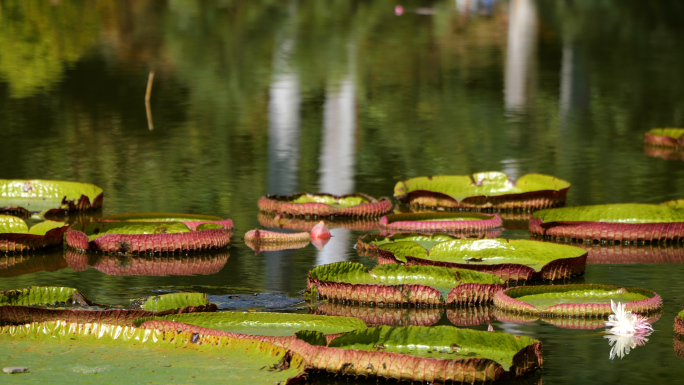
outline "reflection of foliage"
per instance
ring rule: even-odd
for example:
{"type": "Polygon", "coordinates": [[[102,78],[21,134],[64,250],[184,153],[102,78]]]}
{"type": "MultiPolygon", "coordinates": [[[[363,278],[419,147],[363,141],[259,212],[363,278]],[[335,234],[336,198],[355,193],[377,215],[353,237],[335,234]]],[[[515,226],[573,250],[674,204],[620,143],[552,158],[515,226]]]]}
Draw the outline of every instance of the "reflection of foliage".
{"type": "Polygon", "coordinates": [[[0,45],[2,49],[0,56],[0,76],[10,84],[11,97],[22,98],[30,96],[42,89],[48,89],[61,80],[65,68],[73,65],[96,40],[99,17],[91,2],[68,2],[58,5],[53,5],[49,2],[36,0],[3,1],[0,7],[0,45]]]}

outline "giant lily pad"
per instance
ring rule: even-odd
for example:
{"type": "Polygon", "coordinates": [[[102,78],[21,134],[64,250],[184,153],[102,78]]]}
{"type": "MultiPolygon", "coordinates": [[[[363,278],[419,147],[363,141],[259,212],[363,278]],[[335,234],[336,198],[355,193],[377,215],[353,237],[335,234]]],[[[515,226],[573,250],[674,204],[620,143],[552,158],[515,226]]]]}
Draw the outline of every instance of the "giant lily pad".
{"type": "Polygon", "coordinates": [[[103,194],[102,189],[91,184],[62,181],[38,180],[8,180],[2,179],[0,183],[0,208],[6,212],[34,213],[43,215],[61,212],[84,211],[102,208],[103,194]]]}
{"type": "Polygon", "coordinates": [[[421,327],[417,326],[398,327],[378,326],[364,330],[348,332],[332,340],[327,346],[311,346],[302,341],[295,341],[289,346],[292,350],[302,355],[311,367],[333,373],[391,378],[409,381],[423,381],[435,383],[456,382],[484,382],[520,376],[538,369],[541,365],[541,342],[524,336],[515,336],[507,333],[479,331],[448,326],[421,327]]]}
{"type": "Polygon", "coordinates": [[[209,228],[200,230],[204,225],[200,225],[197,231],[192,231],[186,224],[179,222],[100,222],[72,225],[66,233],[66,241],[69,246],[76,249],[109,252],[130,252],[134,253],[155,252],[174,252],[178,251],[220,249],[229,244],[232,231],[224,229],[222,225],[209,223],[209,228]]]}
{"type": "Polygon", "coordinates": [[[328,194],[312,194],[305,193],[287,196],[269,195],[260,198],[258,202],[259,209],[264,212],[282,214],[310,216],[347,216],[370,217],[379,216],[388,212],[392,209],[392,203],[388,198],[384,197],[377,199],[367,195],[359,193],[340,196],[328,194]]]}
{"type": "MultiPolygon", "coordinates": [[[[413,242],[427,251],[433,246],[441,242],[454,240],[460,238],[452,234],[438,233],[429,234],[413,233],[397,233],[388,235],[382,234],[367,234],[359,237],[355,246],[358,254],[364,256],[377,257],[382,250],[379,245],[400,242],[413,242]]],[[[419,251],[421,255],[427,255],[427,252],[419,251]]]]}
{"type": "Polygon", "coordinates": [[[678,334],[684,336],[684,310],[683,310],[679,312],[675,318],[674,331],[678,334]]]}
{"type": "Polygon", "coordinates": [[[366,324],[358,318],[303,314],[260,312],[219,312],[217,313],[191,313],[147,318],[136,321],[138,325],[145,321],[153,320],[158,321],[172,321],[234,333],[267,336],[292,336],[297,332],[301,330],[317,331],[324,334],[337,334],[354,330],[366,328],[366,324]]]}
{"type": "Polygon", "coordinates": [[[645,133],[644,138],[644,142],[650,145],[672,147],[684,147],[684,128],[654,128],[645,133]]]}
{"type": "Polygon", "coordinates": [[[578,247],[526,240],[486,239],[476,240],[458,239],[437,243],[428,249],[416,242],[395,242],[378,245],[378,259],[381,263],[394,262],[406,262],[410,264],[429,265],[468,269],[492,273],[506,280],[527,281],[564,279],[583,274],[586,266],[586,251],[578,247]]]}
{"type": "Polygon", "coordinates": [[[18,252],[49,248],[62,245],[63,241],[63,236],[67,229],[66,225],[62,222],[50,221],[46,221],[36,224],[29,229],[23,219],[9,215],[0,215],[0,252],[4,252],[13,251],[18,252]]]}
{"type": "Polygon", "coordinates": [[[498,214],[464,213],[458,213],[443,212],[439,213],[416,213],[390,214],[382,217],[379,222],[379,228],[384,231],[401,232],[415,232],[424,233],[447,232],[456,232],[460,233],[467,232],[482,232],[502,226],[502,221],[498,214]]]}
{"type": "Polygon", "coordinates": [[[494,306],[515,313],[543,316],[561,316],[600,317],[612,314],[611,301],[624,303],[626,310],[635,313],[648,313],[660,309],[662,305],[662,300],[655,292],[638,288],[624,288],[616,286],[595,284],[573,284],[575,285],[541,286],[526,286],[510,288],[504,291],[496,293],[494,297],[494,306]]]}
{"type": "Polygon", "coordinates": [[[589,239],[615,241],[649,241],[676,240],[684,238],[684,210],[664,205],[642,204],[609,204],[605,205],[579,206],[542,210],[535,213],[530,221],[530,231],[540,236],[585,240],[589,239]]]}
{"type": "Polygon", "coordinates": [[[395,185],[394,194],[397,199],[411,205],[454,208],[537,209],[562,205],[565,201],[570,184],[564,180],[541,174],[530,174],[524,175],[514,182],[505,174],[500,172],[482,172],[471,175],[455,176],[438,176],[418,177],[399,182],[395,185]]]}
{"type": "Polygon", "coordinates": [[[384,325],[389,326],[430,326],[439,322],[445,309],[433,307],[392,307],[386,306],[382,307],[376,306],[351,306],[333,302],[329,302],[320,305],[315,308],[316,314],[350,317],[358,318],[364,321],[367,325],[372,326],[384,325]]]}
{"type": "Polygon", "coordinates": [[[93,375],[97,373],[97,383],[139,383],[142,375],[161,383],[221,383],[228,382],[232,384],[285,383],[302,375],[306,365],[301,356],[266,342],[172,331],[164,331],[93,323],[79,324],[60,322],[47,322],[0,328],[0,355],[4,366],[29,366],[29,373],[21,376],[23,380],[54,384],[69,384],[93,381],[93,375]]]}
{"type": "Polygon", "coordinates": [[[135,310],[122,309],[108,310],[93,309],[96,305],[101,308],[106,306],[94,304],[73,288],[61,287],[35,287],[21,290],[12,290],[0,293],[0,325],[14,325],[34,322],[63,321],[81,323],[105,323],[121,325],[132,325],[134,320],[146,317],[198,312],[212,312],[217,310],[217,306],[208,302],[206,295],[197,293],[173,293],[132,301],[131,307],[135,310]],[[64,306],[76,304],[89,307],[87,309],[71,308],[46,308],[43,306],[64,306]]]}
{"type": "Polygon", "coordinates": [[[190,214],[160,213],[126,213],[124,214],[110,215],[102,218],[103,221],[116,221],[139,222],[181,222],[193,231],[208,228],[216,228],[216,226],[211,226],[211,224],[220,226],[227,230],[233,230],[233,224],[232,220],[210,215],[190,214]]]}
{"type": "Polygon", "coordinates": [[[209,275],[217,273],[224,267],[230,255],[227,251],[222,250],[211,253],[181,255],[177,254],[159,255],[137,254],[88,254],[67,248],[65,257],[69,267],[77,271],[82,271],[91,267],[107,275],[131,276],[135,275],[150,276],[166,276],[209,275]]]}
{"type": "Polygon", "coordinates": [[[379,265],[370,271],[358,262],[340,262],[327,265],[318,266],[309,272],[308,289],[329,300],[352,304],[357,303],[373,305],[405,304],[439,306],[443,304],[445,296],[448,304],[458,304],[477,303],[491,301],[494,293],[501,290],[505,287],[501,279],[491,274],[476,272],[471,270],[426,266],[413,266],[394,264],[379,265]]]}
{"type": "Polygon", "coordinates": [[[20,306],[43,305],[48,305],[55,306],[59,305],[78,304],[85,306],[92,304],[76,289],[67,287],[37,286],[23,289],[3,291],[0,292],[0,306],[11,305],[20,306]]]}

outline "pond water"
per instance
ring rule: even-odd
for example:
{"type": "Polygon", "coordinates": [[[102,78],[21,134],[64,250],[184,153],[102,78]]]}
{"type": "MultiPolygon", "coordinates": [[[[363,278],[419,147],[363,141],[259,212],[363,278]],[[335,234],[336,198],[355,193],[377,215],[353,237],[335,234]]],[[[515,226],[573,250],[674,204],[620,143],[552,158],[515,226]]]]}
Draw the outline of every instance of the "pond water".
{"type": "MultiPolygon", "coordinates": [[[[655,203],[684,197],[684,154],[654,154],[643,146],[643,133],[653,127],[684,127],[683,2],[483,0],[415,1],[362,1],[170,1],[26,2],[5,0],[0,7],[0,122],[0,167],[3,179],[59,179],[93,183],[105,189],[104,213],[163,212],[210,214],[233,219],[237,230],[227,252],[193,256],[199,267],[192,276],[105,275],[102,268],[72,269],[62,252],[32,254],[21,269],[0,269],[0,291],[34,285],[75,286],[93,301],[124,305],[129,298],[182,289],[217,295],[275,292],[296,296],[306,286],[307,272],[316,265],[347,260],[373,266],[374,260],[358,256],[352,245],[363,232],[339,228],[322,252],[310,245],[300,250],[255,253],[242,242],[245,231],[261,227],[256,204],[260,195],[302,192],[363,193],[391,197],[396,181],[416,176],[502,170],[514,178],[535,171],[571,181],[567,205],[631,202],[655,203]],[[150,71],[154,71],[149,111],[143,102],[150,71]]],[[[610,346],[601,329],[583,330],[562,329],[542,321],[520,324],[493,321],[494,328],[543,340],[544,369],[524,382],[560,384],[674,382],[684,377],[684,361],[674,352],[673,319],[684,306],[684,251],[671,247],[625,263],[590,263],[579,282],[643,287],[657,292],[664,300],[663,312],[646,344],[635,348],[624,358],[609,359],[610,346]]],[[[325,377],[309,379],[311,383],[355,383],[358,379],[325,377]]],[[[527,230],[503,230],[503,238],[529,238],[527,230]]],[[[308,311],[300,304],[290,311],[308,311]]]]}

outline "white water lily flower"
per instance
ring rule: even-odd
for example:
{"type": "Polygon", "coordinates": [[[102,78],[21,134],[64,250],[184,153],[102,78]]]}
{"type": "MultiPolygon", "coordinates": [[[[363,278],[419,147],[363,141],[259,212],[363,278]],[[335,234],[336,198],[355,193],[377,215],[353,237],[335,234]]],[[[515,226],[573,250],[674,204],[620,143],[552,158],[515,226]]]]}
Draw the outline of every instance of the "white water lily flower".
{"type": "Polygon", "coordinates": [[[615,303],[611,299],[611,308],[614,314],[609,315],[609,320],[605,322],[605,327],[612,327],[607,331],[616,335],[630,335],[638,333],[644,334],[652,332],[653,329],[648,321],[648,318],[638,314],[633,314],[629,311],[625,311],[625,305],[619,302],[615,303]]]}
{"type": "Polygon", "coordinates": [[[609,345],[611,346],[610,359],[613,360],[616,356],[622,359],[625,355],[630,353],[630,350],[636,347],[645,345],[648,340],[646,337],[650,332],[647,334],[620,335],[612,334],[604,336],[604,338],[609,339],[609,345]]]}

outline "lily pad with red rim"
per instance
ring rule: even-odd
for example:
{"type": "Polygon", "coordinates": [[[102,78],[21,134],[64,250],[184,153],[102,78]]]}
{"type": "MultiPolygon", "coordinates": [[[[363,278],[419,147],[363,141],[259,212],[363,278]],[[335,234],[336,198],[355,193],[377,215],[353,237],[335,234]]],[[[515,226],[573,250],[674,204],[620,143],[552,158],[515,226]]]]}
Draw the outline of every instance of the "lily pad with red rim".
{"type": "Polygon", "coordinates": [[[575,284],[567,285],[522,286],[510,288],[495,294],[494,299],[494,306],[513,313],[540,316],[589,317],[603,317],[612,314],[611,301],[625,303],[625,309],[634,313],[645,314],[659,310],[662,306],[662,299],[655,293],[646,289],[636,288],[625,288],[617,286],[594,284],[575,284]]]}
{"type": "Polygon", "coordinates": [[[363,330],[348,332],[329,342],[328,346],[311,346],[302,341],[294,341],[289,348],[302,355],[312,368],[338,374],[390,378],[407,381],[422,381],[435,383],[456,382],[484,382],[523,376],[541,367],[541,342],[525,336],[516,336],[506,333],[481,331],[445,326],[422,327],[418,326],[396,327],[378,326],[363,330]]]}
{"type": "Polygon", "coordinates": [[[194,313],[160,316],[141,319],[135,322],[138,326],[146,321],[171,321],[233,333],[264,336],[292,336],[297,332],[303,330],[317,331],[326,335],[337,334],[359,329],[366,329],[366,324],[359,318],[306,314],[259,312],[218,312],[216,313],[194,313]]]}
{"type": "Polygon", "coordinates": [[[650,145],[670,147],[684,147],[684,128],[654,128],[644,134],[644,142],[650,145]]]}
{"type": "Polygon", "coordinates": [[[358,262],[341,262],[318,266],[309,272],[307,290],[331,301],[353,304],[357,303],[373,305],[406,304],[417,305],[440,306],[446,303],[450,305],[487,302],[491,300],[495,292],[502,290],[505,286],[501,279],[491,274],[476,272],[471,270],[426,266],[413,266],[394,264],[379,265],[370,270],[358,262]]]}
{"type": "Polygon", "coordinates": [[[514,182],[506,174],[499,172],[482,172],[471,175],[451,175],[418,177],[399,182],[395,185],[394,194],[397,199],[408,204],[431,207],[460,208],[492,208],[504,210],[520,208],[525,209],[535,209],[558,206],[564,204],[570,184],[563,180],[550,176],[539,174],[530,174],[524,175],[514,182]]]}
{"type": "Polygon", "coordinates": [[[382,215],[390,211],[393,205],[391,201],[385,197],[378,199],[362,193],[351,194],[339,196],[330,194],[318,194],[302,193],[288,196],[268,195],[260,198],[258,202],[258,206],[261,211],[270,213],[309,216],[343,216],[374,217],[382,215]]]}
{"type": "Polygon", "coordinates": [[[0,252],[20,252],[43,249],[62,246],[64,233],[68,230],[66,224],[62,222],[52,221],[45,221],[35,224],[29,229],[26,223],[21,218],[9,215],[0,215],[0,252]]]}
{"type": "Polygon", "coordinates": [[[566,279],[585,273],[587,251],[577,247],[529,240],[484,239],[477,240],[457,239],[438,243],[427,249],[418,243],[410,241],[396,242],[378,245],[378,259],[381,263],[394,262],[404,262],[409,264],[430,265],[475,270],[494,274],[506,280],[525,281],[566,279]]]}
{"type": "Polygon", "coordinates": [[[626,204],[614,204],[568,207],[543,210],[534,213],[530,221],[530,231],[536,235],[561,239],[592,240],[602,240],[623,242],[647,241],[652,242],[669,240],[676,241],[684,238],[684,210],[666,205],[628,203],[626,204]]]}
{"type": "Polygon", "coordinates": [[[102,221],[116,221],[139,222],[180,222],[184,224],[193,231],[209,228],[216,228],[216,226],[210,226],[210,224],[218,225],[227,230],[233,230],[233,223],[231,219],[224,219],[218,216],[194,214],[160,213],[125,213],[123,214],[111,215],[102,217],[102,221]]]}
{"type": "Polygon", "coordinates": [[[25,381],[59,384],[71,384],[93,380],[95,373],[99,383],[138,383],[141,377],[153,375],[155,381],[162,383],[219,383],[228,382],[233,384],[284,383],[298,378],[304,373],[305,363],[301,356],[269,343],[249,339],[195,334],[168,330],[164,331],[93,323],[80,324],[61,322],[47,322],[0,328],[0,356],[4,357],[3,366],[26,366],[30,370],[20,378],[25,381]]]}
{"type": "Polygon", "coordinates": [[[1,179],[0,184],[0,208],[5,212],[11,212],[28,213],[42,215],[49,215],[59,213],[100,209],[103,201],[103,190],[95,185],[84,183],[63,181],[41,180],[13,180],[1,179]]]}
{"type": "Polygon", "coordinates": [[[677,314],[675,318],[674,329],[675,333],[684,336],[684,309],[677,314]]]}
{"type": "Polygon", "coordinates": [[[66,233],[66,241],[69,246],[78,250],[117,253],[172,252],[195,250],[206,250],[219,249],[225,247],[229,244],[232,230],[226,230],[221,224],[209,223],[198,226],[196,231],[191,230],[188,226],[180,222],[122,222],[98,222],[72,225],[66,233]]]}
{"type": "Polygon", "coordinates": [[[389,214],[382,217],[378,224],[379,228],[384,231],[395,232],[408,232],[431,233],[442,232],[463,234],[466,235],[485,236],[488,231],[502,226],[502,221],[498,214],[440,212],[438,213],[415,213],[389,214]]]}

